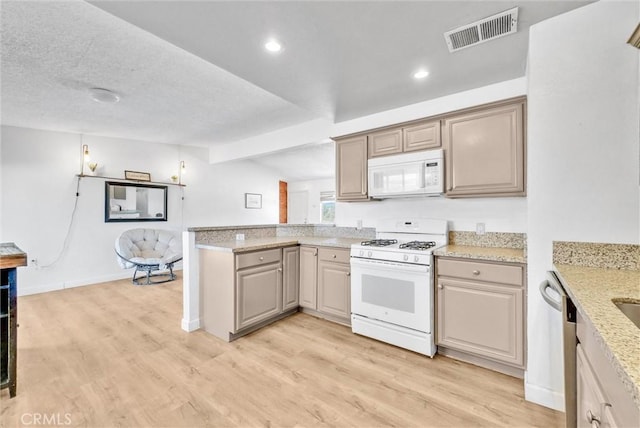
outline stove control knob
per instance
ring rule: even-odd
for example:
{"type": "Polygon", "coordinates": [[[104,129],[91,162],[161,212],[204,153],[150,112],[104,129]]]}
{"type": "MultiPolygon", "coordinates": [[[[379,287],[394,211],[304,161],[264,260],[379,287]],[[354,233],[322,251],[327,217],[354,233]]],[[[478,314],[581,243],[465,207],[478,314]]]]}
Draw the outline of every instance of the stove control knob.
{"type": "Polygon", "coordinates": [[[420,261],[420,257],[416,255],[415,257],[414,255],[414,262],[416,262],[416,263],[420,261]]]}
{"type": "Polygon", "coordinates": [[[404,255],[403,258],[404,261],[408,261],[409,257],[408,255],[404,255]]]}
{"type": "Polygon", "coordinates": [[[370,251],[368,251],[367,255],[368,257],[372,257],[372,252],[370,251]]]}
{"type": "Polygon", "coordinates": [[[360,257],[364,256],[364,250],[360,250],[359,253],[359,255],[360,257]]]}

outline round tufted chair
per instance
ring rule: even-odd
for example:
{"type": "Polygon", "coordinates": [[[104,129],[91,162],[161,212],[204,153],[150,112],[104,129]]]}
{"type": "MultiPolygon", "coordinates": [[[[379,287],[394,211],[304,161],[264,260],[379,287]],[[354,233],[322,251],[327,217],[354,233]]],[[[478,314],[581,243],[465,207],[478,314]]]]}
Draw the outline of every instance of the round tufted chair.
{"type": "Polygon", "coordinates": [[[118,261],[123,270],[135,267],[132,282],[137,285],[141,284],[137,276],[138,272],[146,272],[146,284],[162,283],[174,280],[176,276],[173,272],[173,265],[182,259],[182,247],[180,238],[170,231],[164,230],[138,228],[125,231],[115,240],[115,251],[118,257],[118,261]],[[152,272],[169,269],[169,274],[152,274],[152,272]],[[162,280],[151,281],[151,277],[162,277],[162,280]]]}

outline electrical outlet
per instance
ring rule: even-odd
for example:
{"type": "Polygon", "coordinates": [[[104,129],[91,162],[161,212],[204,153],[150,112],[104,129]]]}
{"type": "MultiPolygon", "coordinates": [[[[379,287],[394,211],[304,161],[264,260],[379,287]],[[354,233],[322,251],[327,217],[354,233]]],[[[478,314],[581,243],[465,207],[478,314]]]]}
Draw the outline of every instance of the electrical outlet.
{"type": "Polygon", "coordinates": [[[485,223],[476,223],[476,234],[480,235],[484,235],[485,233],[485,223]]]}
{"type": "Polygon", "coordinates": [[[243,233],[239,233],[237,234],[236,235],[236,240],[240,241],[245,239],[245,234],[243,233]]]}
{"type": "Polygon", "coordinates": [[[362,229],[363,225],[363,223],[362,219],[358,219],[357,222],[357,228],[358,230],[362,229]]]}

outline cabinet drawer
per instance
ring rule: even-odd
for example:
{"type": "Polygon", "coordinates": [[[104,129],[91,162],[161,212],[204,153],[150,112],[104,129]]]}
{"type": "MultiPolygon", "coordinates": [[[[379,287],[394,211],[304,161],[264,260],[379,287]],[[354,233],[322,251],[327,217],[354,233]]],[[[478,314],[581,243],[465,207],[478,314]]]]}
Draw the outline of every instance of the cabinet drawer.
{"type": "Polygon", "coordinates": [[[270,263],[279,262],[281,259],[281,249],[274,249],[270,250],[266,250],[236,255],[236,269],[242,269],[247,267],[254,266],[262,265],[270,263]]]}
{"type": "Polygon", "coordinates": [[[488,263],[443,259],[438,258],[437,267],[438,276],[447,276],[475,280],[521,286],[523,285],[523,270],[522,266],[512,265],[501,265],[488,263]]]}
{"type": "Polygon", "coordinates": [[[318,255],[320,260],[329,261],[348,264],[350,263],[350,249],[343,249],[328,247],[318,247],[318,255]]]}

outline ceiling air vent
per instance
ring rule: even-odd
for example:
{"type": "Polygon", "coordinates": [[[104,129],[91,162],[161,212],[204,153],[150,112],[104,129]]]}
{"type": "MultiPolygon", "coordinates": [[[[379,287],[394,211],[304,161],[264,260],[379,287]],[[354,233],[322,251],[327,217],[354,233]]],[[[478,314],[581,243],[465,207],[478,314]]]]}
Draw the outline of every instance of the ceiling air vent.
{"type": "Polygon", "coordinates": [[[450,52],[453,52],[500,37],[517,32],[518,7],[511,9],[475,22],[444,33],[445,39],[450,52]]]}

